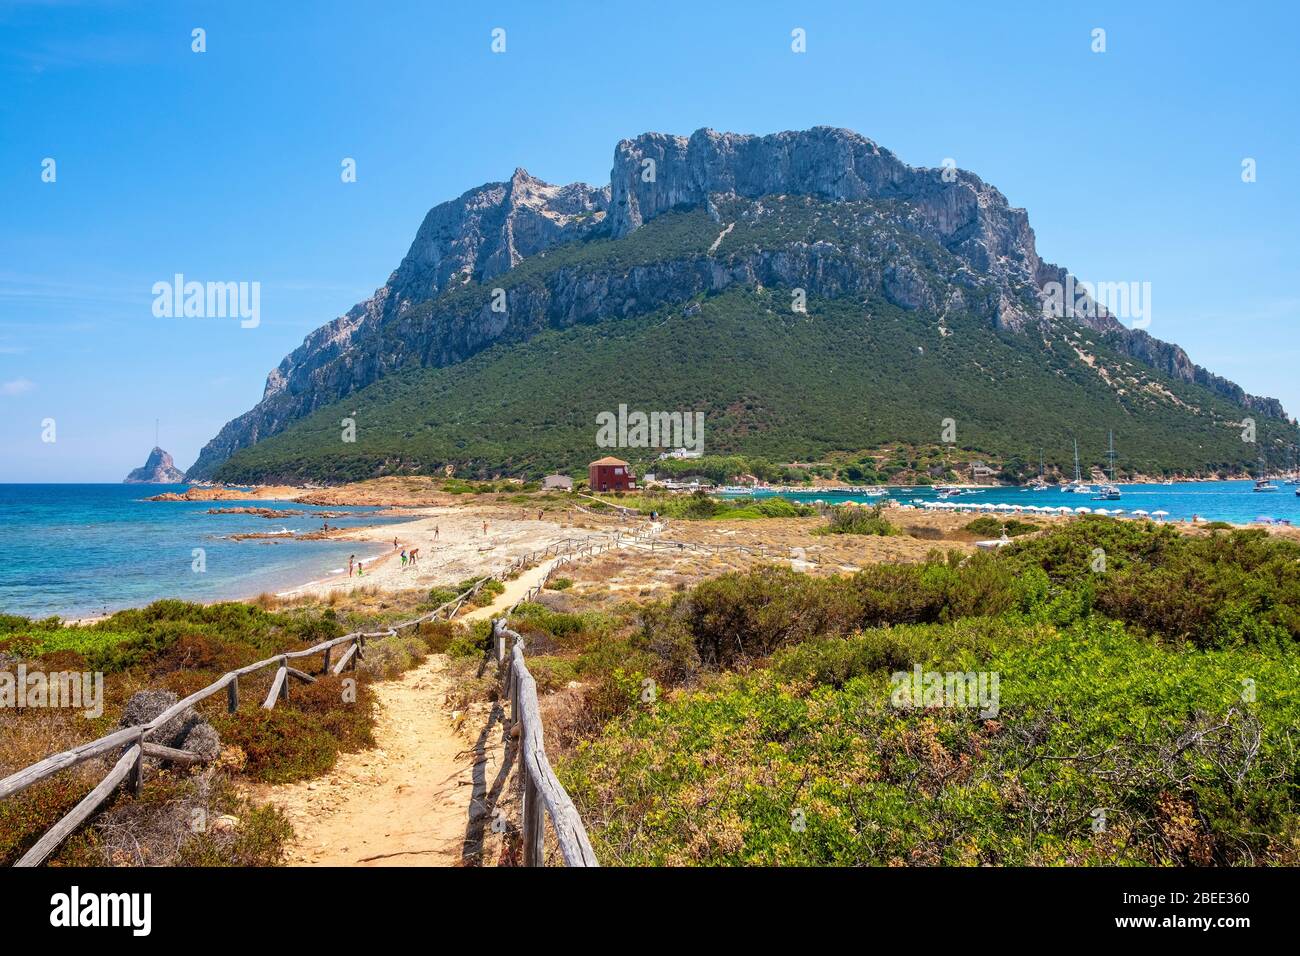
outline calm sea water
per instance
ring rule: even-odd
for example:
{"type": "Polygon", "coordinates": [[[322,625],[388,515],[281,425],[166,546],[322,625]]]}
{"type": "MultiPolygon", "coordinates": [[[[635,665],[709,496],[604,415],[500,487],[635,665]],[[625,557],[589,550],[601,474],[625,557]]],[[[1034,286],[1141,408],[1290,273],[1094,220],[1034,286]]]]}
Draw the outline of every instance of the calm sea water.
{"type": "MultiPolygon", "coordinates": [[[[1087,495],[1067,493],[1052,489],[1036,493],[1022,488],[989,488],[951,500],[959,504],[1000,503],[1058,507],[1062,506],[1133,510],[1164,511],[1170,513],[1165,520],[1186,520],[1196,516],[1209,520],[1248,523],[1264,518],[1289,520],[1294,525],[1300,525],[1300,498],[1295,495],[1296,486],[1278,484],[1278,492],[1255,493],[1252,481],[1226,481],[1168,485],[1156,484],[1119,484],[1123,497],[1118,501],[1094,501],[1087,495]]],[[[881,500],[861,496],[829,494],[824,490],[782,494],[784,498],[803,502],[818,500],[836,502],[849,500],[867,502],[881,500]]],[[[934,489],[890,488],[887,498],[904,503],[914,500],[933,501],[939,498],[934,489]]]]}
{"type": "MultiPolygon", "coordinates": [[[[328,577],[346,565],[348,554],[371,557],[384,548],[355,542],[297,541],[290,537],[232,542],[226,536],[239,532],[308,531],[320,528],[319,511],[347,511],[350,517],[328,518],[330,524],[342,527],[400,521],[401,517],[377,516],[373,508],[318,508],[287,502],[147,502],[144,497],[186,486],[74,485],[10,485],[0,485],[0,612],[33,616],[85,616],[144,604],[165,596],[205,602],[246,597],[328,577]],[[245,506],[307,510],[307,516],[270,519],[241,514],[209,515],[208,508],[245,506]],[[206,550],[206,572],[192,571],[194,548],[206,550]]],[[[1097,502],[1084,495],[997,487],[953,500],[964,503],[1060,505],[1168,511],[1170,520],[1185,520],[1194,516],[1245,524],[1263,517],[1300,522],[1300,501],[1293,486],[1282,485],[1276,493],[1253,493],[1251,481],[1123,486],[1120,502],[1097,502]]],[[[813,491],[784,494],[798,501],[880,500],[813,491]]],[[[934,490],[893,488],[888,497],[901,502],[937,499],[934,490]]]]}
{"type": "Polygon", "coordinates": [[[369,558],[383,547],[352,541],[294,541],[292,537],[239,541],[226,539],[232,533],[319,530],[323,520],[340,527],[392,522],[401,518],[375,516],[373,508],[312,507],[288,501],[147,502],[143,498],[168,491],[182,491],[186,485],[36,485],[0,484],[0,612],[30,616],[86,616],[145,604],[164,596],[204,602],[250,596],[324,578],[346,564],[349,553],[369,558]],[[210,515],[208,508],[241,506],[304,510],[305,516],[269,519],[247,514],[210,515]],[[194,548],[205,550],[206,572],[192,570],[194,548]],[[313,513],[348,511],[349,517],[323,519],[313,513]]]}

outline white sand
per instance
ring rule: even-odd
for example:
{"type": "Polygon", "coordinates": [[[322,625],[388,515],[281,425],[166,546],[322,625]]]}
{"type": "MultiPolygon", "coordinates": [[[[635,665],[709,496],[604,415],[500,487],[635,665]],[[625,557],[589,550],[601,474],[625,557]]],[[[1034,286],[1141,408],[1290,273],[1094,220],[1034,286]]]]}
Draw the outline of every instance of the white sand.
{"type": "Polygon", "coordinates": [[[578,526],[560,523],[565,518],[549,515],[539,521],[535,510],[525,518],[522,511],[513,511],[513,517],[502,517],[504,508],[483,509],[457,507],[415,509],[413,521],[352,530],[341,537],[360,541],[388,543],[389,551],[364,566],[361,576],[338,575],[278,593],[283,597],[306,595],[322,597],[333,591],[346,591],[369,586],[386,592],[454,584],[470,578],[501,571],[520,556],[571,537],[584,539],[600,534],[600,530],[586,522],[578,526]],[[414,547],[420,552],[417,564],[401,566],[400,551],[414,547]],[[391,548],[395,537],[399,547],[391,548]]]}

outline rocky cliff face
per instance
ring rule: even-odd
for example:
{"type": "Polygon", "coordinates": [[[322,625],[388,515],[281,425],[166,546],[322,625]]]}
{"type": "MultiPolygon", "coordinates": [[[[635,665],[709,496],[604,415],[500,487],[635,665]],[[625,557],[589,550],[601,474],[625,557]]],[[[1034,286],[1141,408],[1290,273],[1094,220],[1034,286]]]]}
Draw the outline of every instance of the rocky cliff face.
{"type": "Polygon", "coordinates": [[[1012,208],[1002,194],[967,171],[913,168],[870,140],[848,130],[820,127],[806,131],[786,132],[760,137],[701,129],[689,137],[649,134],[617,144],[611,176],[611,230],[614,236],[624,236],[669,209],[704,204],[712,194],[729,194],[749,198],[786,194],[809,195],[831,200],[892,200],[907,207],[915,233],[941,244],[976,272],[997,279],[1009,294],[998,316],[1006,324],[1020,323],[1031,316],[1020,296],[1036,286],[1041,265],[1024,209],[1012,208]]]}
{"type": "MultiPolygon", "coordinates": [[[[993,327],[1016,331],[1049,324],[1040,302],[1045,282],[1064,282],[1066,269],[1040,260],[1025,210],[1012,207],[999,191],[967,171],[913,168],[868,139],[848,130],[822,127],[761,137],[701,130],[689,137],[650,133],[617,144],[609,187],[549,185],[518,169],[508,182],[490,183],[429,211],[402,263],[375,295],[312,334],[269,375],[261,403],[230,423],[203,449],[189,476],[206,479],[232,453],[280,431],[297,419],[408,365],[444,365],[460,361],[492,343],[525,338],[549,326],[637,314],[738,283],[803,287],[812,295],[834,296],[875,291],[906,309],[961,310],[981,316],[993,327]],[[740,248],[721,235],[711,248],[634,266],[557,266],[538,281],[511,287],[508,313],[493,312],[483,297],[455,295],[505,276],[522,262],[594,237],[627,242],[654,219],[676,210],[705,209],[722,232],[737,221],[755,222],[791,196],[842,204],[852,242],[769,241],[740,248]]],[[[1068,320],[1104,335],[1120,350],[1174,378],[1205,385],[1253,412],[1282,417],[1277,401],[1257,398],[1191,362],[1182,349],[1125,327],[1100,308],[1094,316],[1068,320]]]]}
{"type": "MultiPolygon", "coordinates": [[[[435,298],[451,287],[493,279],[526,258],[558,244],[588,235],[604,221],[610,189],[577,184],[554,187],[517,168],[510,181],[487,184],[429,210],[401,264],[373,296],[309,335],[300,346],[269,373],[260,405],[227,424],[202,450],[190,473],[197,479],[210,477],[214,469],[234,452],[280,430],[327,395],[333,400],[371,382],[384,373],[382,365],[361,358],[359,347],[368,340],[378,349],[384,325],[405,315],[414,305],[435,298]]],[[[394,348],[415,345],[388,338],[394,348]]],[[[436,337],[437,330],[430,328],[425,337],[436,337]]]]}
{"type": "Polygon", "coordinates": [[[143,466],[133,470],[124,478],[124,483],[179,483],[185,481],[186,475],[175,467],[172,456],[160,448],[154,447],[143,466]]]}

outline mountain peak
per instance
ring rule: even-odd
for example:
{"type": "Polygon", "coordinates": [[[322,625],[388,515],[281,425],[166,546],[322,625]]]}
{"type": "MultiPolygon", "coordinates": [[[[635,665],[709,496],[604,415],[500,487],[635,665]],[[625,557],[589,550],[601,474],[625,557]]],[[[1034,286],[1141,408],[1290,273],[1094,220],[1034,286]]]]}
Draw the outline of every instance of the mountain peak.
{"type": "Polygon", "coordinates": [[[797,288],[828,298],[878,294],[891,304],[921,315],[968,314],[998,331],[1027,332],[1046,339],[1090,333],[1113,339],[1118,350],[1176,381],[1202,385],[1243,408],[1279,418],[1283,413],[1276,401],[1257,398],[1194,364],[1180,348],[1121,325],[1104,310],[1062,323],[1045,316],[1044,287],[1066,279],[1066,270],[1040,259],[1027,213],[975,174],[957,169],[913,167],[862,134],[835,126],[819,127],[759,135],[700,128],[687,136],[649,131],[615,145],[609,186],[553,185],[517,166],[508,180],[486,183],[429,210],[401,264],[371,298],[314,332],[269,375],[261,404],[228,424],[203,450],[189,474],[206,479],[232,454],[282,431],[303,416],[402,368],[455,365],[498,340],[526,339],[543,329],[646,312],[696,296],[717,294],[735,284],[797,288]],[[614,259],[597,259],[550,276],[513,294],[508,313],[484,305],[481,297],[512,283],[506,274],[526,259],[601,236],[623,248],[658,247],[656,240],[634,235],[666,213],[705,210],[714,233],[691,249],[629,269],[614,259]],[[811,206],[825,207],[818,240],[809,239],[811,222],[786,232],[780,218],[811,206]],[[752,227],[755,238],[741,249],[736,238],[752,227]],[[468,297],[448,296],[463,287],[468,297]]]}
{"type": "Polygon", "coordinates": [[[175,467],[172,456],[156,445],[151,451],[144,465],[131,471],[125,478],[123,483],[179,483],[185,480],[185,474],[175,467]]]}

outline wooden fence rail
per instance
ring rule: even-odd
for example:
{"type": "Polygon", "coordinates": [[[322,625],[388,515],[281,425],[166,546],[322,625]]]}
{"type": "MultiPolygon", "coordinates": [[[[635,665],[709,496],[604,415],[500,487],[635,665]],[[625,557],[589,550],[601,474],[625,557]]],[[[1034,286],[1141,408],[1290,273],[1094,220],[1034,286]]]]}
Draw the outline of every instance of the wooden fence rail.
{"type": "Polygon", "coordinates": [[[504,669],[503,680],[509,697],[512,728],[517,728],[523,795],[522,817],[523,861],[524,866],[544,866],[545,823],[544,812],[549,814],[565,866],[595,867],[599,865],[578,811],[552,769],[545,752],[544,735],[535,682],[525,663],[522,636],[506,627],[503,618],[493,620],[497,660],[504,669]]]}
{"type": "MultiPolygon", "coordinates": [[[[448,621],[493,578],[503,578],[553,554],[560,558],[510,611],[539,594],[560,566],[641,539],[618,531],[611,537],[567,538],[517,558],[499,575],[486,575],[461,594],[427,613],[376,632],[356,632],[263,660],[229,672],[140,725],[120,729],[101,738],[48,757],[0,780],[0,800],[9,797],[59,772],[125,747],[112,770],[66,815],[14,864],[19,867],[38,866],[127,779],[137,794],[143,780],[143,761],[147,757],[188,764],[204,761],[200,755],[152,743],[146,739],[189,708],[225,690],[229,714],[239,709],[239,678],[272,666],[278,668],[261,707],[270,709],[289,696],[290,679],[312,683],[315,677],[288,662],[322,654],[321,674],[354,670],[368,639],[383,638],[441,616],[448,621]],[[347,647],[336,661],[331,660],[335,647],[347,647]]],[[[567,866],[598,866],[577,812],[553,773],[546,758],[535,684],[524,663],[521,638],[499,619],[493,625],[500,661],[506,660],[505,638],[513,639],[507,672],[513,722],[520,725],[520,745],[525,777],[525,864],[540,865],[544,824],[541,813],[543,804],[550,814],[567,866]]]]}
{"type": "Polygon", "coordinates": [[[289,661],[323,654],[321,673],[329,672],[332,650],[344,644],[348,648],[332,668],[335,675],[347,668],[355,670],[357,659],[364,659],[364,646],[368,639],[394,636],[399,631],[445,614],[449,621],[466,600],[478,593],[491,576],[484,576],[463,593],[430,612],[377,632],[356,632],[316,644],[310,648],[286,652],[226,673],[208,686],[175,703],[145,724],[124,728],[99,739],[50,756],[0,780],[0,800],[9,797],[65,769],[112,752],[121,747],[127,748],[101,782],[14,864],[18,867],[29,867],[41,864],[129,775],[133,790],[138,793],[143,777],[143,759],[147,757],[193,763],[203,760],[199,755],[154,744],[146,739],[193,705],[226,690],[228,712],[237,712],[239,678],[278,664],[277,672],[262,707],[271,710],[279,699],[288,699],[290,678],[311,683],[317,678],[289,665],[289,661]]]}

